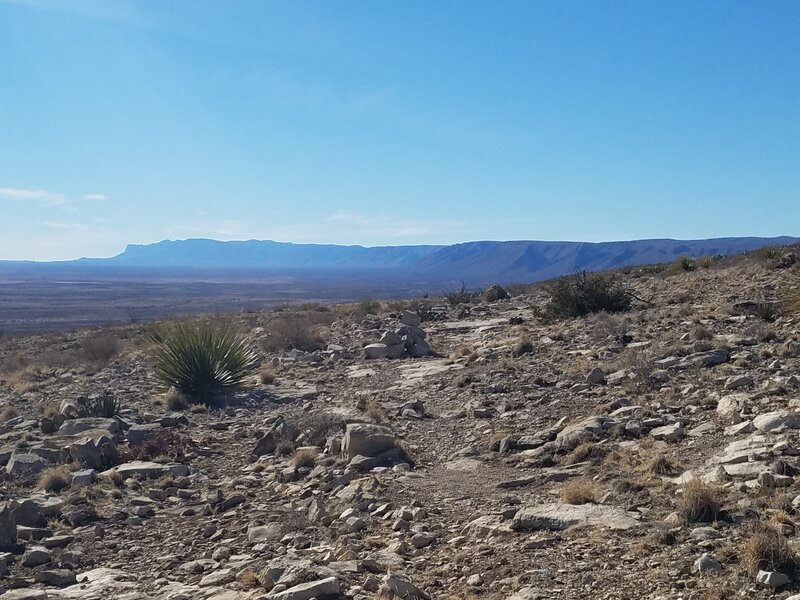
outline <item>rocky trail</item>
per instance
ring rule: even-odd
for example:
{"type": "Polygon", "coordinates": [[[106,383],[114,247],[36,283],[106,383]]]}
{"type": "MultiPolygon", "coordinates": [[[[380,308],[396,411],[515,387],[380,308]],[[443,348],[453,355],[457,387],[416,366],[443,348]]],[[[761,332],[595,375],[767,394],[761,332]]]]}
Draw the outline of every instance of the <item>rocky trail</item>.
{"type": "Polygon", "coordinates": [[[431,312],[387,302],[374,314],[359,314],[358,307],[320,307],[227,316],[263,351],[263,364],[271,373],[209,410],[176,405],[155,380],[146,328],[140,325],[3,339],[0,359],[0,598],[281,600],[403,598],[456,600],[800,598],[800,536],[800,316],[765,309],[794,289],[788,270],[750,256],[687,272],[634,270],[620,276],[641,301],[628,313],[551,321],[537,317],[548,296],[541,285],[499,299],[497,292],[460,306],[430,299],[431,312]],[[325,343],[316,350],[275,350],[268,346],[276,320],[308,318],[325,343]],[[122,404],[112,418],[82,416],[79,398],[109,392],[122,404]],[[86,361],[81,354],[100,335],[113,337],[120,345],[106,361],[86,361]]]}

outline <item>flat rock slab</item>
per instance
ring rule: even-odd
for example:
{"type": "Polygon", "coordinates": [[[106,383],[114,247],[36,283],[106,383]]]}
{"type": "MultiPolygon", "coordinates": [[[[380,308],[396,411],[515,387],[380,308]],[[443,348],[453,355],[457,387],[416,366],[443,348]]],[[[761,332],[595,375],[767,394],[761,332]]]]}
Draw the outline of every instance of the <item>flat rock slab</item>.
{"type": "Polygon", "coordinates": [[[634,518],[633,514],[617,507],[592,504],[574,505],[555,503],[522,508],[514,517],[511,524],[511,529],[515,531],[558,530],[563,530],[576,525],[585,525],[603,527],[620,530],[630,529],[639,525],[640,521],[634,518]]]}
{"type": "Polygon", "coordinates": [[[399,370],[403,381],[402,385],[405,387],[415,385],[429,376],[454,370],[463,369],[463,365],[455,364],[447,364],[446,359],[430,359],[423,362],[410,362],[399,366],[399,370]]]}
{"type": "Polygon", "coordinates": [[[123,477],[132,477],[136,476],[146,478],[156,479],[166,474],[169,470],[167,466],[159,463],[140,461],[133,461],[114,467],[103,474],[117,474],[123,477]]]}
{"type": "Polygon", "coordinates": [[[58,431],[59,435],[66,436],[73,436],[91,430],[103,430],[107,433],[114,433],[119,429],[119,424],[117,420],[108,418],[93,418],[83,418],[67,420],[61,426],[58,431]]]}

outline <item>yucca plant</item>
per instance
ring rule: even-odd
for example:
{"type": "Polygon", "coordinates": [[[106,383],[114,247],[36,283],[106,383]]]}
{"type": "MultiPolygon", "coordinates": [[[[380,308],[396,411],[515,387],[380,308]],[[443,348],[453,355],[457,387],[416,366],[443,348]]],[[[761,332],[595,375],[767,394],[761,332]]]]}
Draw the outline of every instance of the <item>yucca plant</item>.
{"type": "Polygon", "coordinates": [[[91,398],[84,396],[77,399],[76,403],[79,417],[96,417],[111,418],[117,415],[121,410],[122,406],[120,402],[111,392],[107,391],[97,397],[91,398]]]}
{"type": "Polygon", "coordinates": [[[179,323],[172,328],[152,332],[150,337],[156,344],[154,360],[156,376],[163,385],[173,387],[184,394],[189,401],[196,403],[211,404],[214,399],[241,386],[248,374],[256,369],[259,363],[258,356],[243,337],[229,326],[216,326],[206,323],[195,324],[179,323]]]}

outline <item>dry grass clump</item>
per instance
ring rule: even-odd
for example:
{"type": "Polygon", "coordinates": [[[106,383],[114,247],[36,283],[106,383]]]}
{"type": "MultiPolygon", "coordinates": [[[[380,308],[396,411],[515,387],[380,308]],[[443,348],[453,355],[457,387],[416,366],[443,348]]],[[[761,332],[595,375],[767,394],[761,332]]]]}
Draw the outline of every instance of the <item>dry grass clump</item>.
{"type": "Polygon", "coordinates": [[[697,522],[713,522],[719,517],[721,510],[721,490],[717,487],[707,483],[697,478],[693,478],[683,486],[682,495],[679,502],[679,512],[686,522],[692,523],[697,522]]]}
{"type": "Polygon", "coordinates": [[[91,336],[84,339],[81,345],[83,354],[87,360],[93,363],[104,365],[108,363],[120,350],[119,340],[111,334],[105,333],[91,336]]]}
{"type": "Polygon", "coordinates": [[[646,466],[646,471],[652,475],[657,476],[673,476],[677,473],[678,469],[677,467],[669,458],[662,454],[658,454],[652,458],[646,466]]]}
{"type": "Polygon", "coordinates": [[[701,324],[699,324],[693,328],[690,333],[690,339],[698,341],[703,340],[707,341],[713,339],[713,335],[706,327],[701,324]]]}
{"type": "Polygon", "coordinates": [[[291,461],[292,465],[296,468],[305,467],[314,467],[318,452],[312,448],[301,448],[296,450],[292,456],[291,461]]]}
{"type": "Polygon", "coordinates": [[[50,492],[59,493],[70,485],[69,480],[69,469],[65,466],[59,466],[47,469],[42,472],[40,476],[37,484],[40,489],[50,492]]]}
{"type": "Polygon", "coordinates": [[[598,493],[596,485],[588,479],[576,479],[566,484],[562,489],[560,497],[563,502],[570,504],[577,505],[591,503],[596,503],[598,500],[598,493]]]}
{"type": "Polygon", "coordinates": [[[513,357],[520,357],[527,354],[532,354],[534,351],[534,346],[531,340],[527,337],[522,337],[516,344],[513,351],[513,357]]]}
{"type": "Polygon", "coordinates": [[[567,464],[574,464],[589,461],[593,461],[598,462],[605,458],[607,453],[607,449],[591,442],[584,442],[578,446],[567,456],[566,461],[567,464]]]}
{"type": "Polygon", "coordinates": [[[259,373],[259,380],[263,385],[273,384],[276,380],[276,375],[270,366],[266,364],[262,364],[259,373]]]}
{"type": "Polygon", "coordinates": [[[772,527],[762,524],[753,528],[738,553],[742,567],[751,574],[755,574],[760,570],[777,571],[790,576],[795,573],[800,565],[797,555],[789,545],[785,537],[772,527]]]}
{"type": "Polygon", "coordinates": [[[252,589],[266,587],[266,580],[265,575],[261,574],[250,568],[241,571],[237,577],[237,582],[246,589],[252,589]]]}
{"type": "Polygon", "coordinates": [[[189,404],[185,396],[180,391],[173,387],[168,390],[165,396],[165,402],[168,410],[177,412],[186,410],[189,406],[189,404]]]}
{"type": "Polygon", "coordinates": [[[374,423],[378,424],[382,424],[386,419],[386,413],[382,406],[374,399],[370,399],[366,404],[365,413],[374,423]]]}
{"type": "Polygon", "coordinates": [[[286,351],[296,349],[308,352],[321,350],[326,346],[321,334],[322,327],[331,323],[333,318],[333,312],[314,312],[300,312],[275,319],[266,325],[267,335],[264,340],[263,345],[264,349],[269,352],[286,351]]]}

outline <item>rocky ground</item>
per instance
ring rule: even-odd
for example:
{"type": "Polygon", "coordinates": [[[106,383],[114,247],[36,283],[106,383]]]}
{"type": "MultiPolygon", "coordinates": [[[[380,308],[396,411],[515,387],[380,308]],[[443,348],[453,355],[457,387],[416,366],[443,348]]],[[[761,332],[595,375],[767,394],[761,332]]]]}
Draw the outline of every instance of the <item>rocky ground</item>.
{"type": "Polygon", "coordinates": [[[789,271],[757,255],[676,269],[637,269],[619,276],[639,300],[629,313],[550,321],[538,317],[548,295],[545,285],[518,289],[510,298],[451,305],[443,299],[427,301],[422,311],[396,303],[300,308],[228,316],[263,350],[263,373],[221,408],[183,407],[181,400],[159,388],[152,369],[152,348],[144,325],[3,339],[0,359],[0,594],[4,598],[202,599],[421,598],[453,600],[799,598],[796,519],[800,520],[800,315],[778,314],[774,303],[792,292],[789,271]],[[324,348],[308,352],[279,348],[293,317],[302,320],[324,340],[324,348]],[[84,417],[80,399],[109,391],[122,405],[115,418],[84,417]]]}

